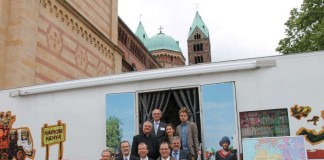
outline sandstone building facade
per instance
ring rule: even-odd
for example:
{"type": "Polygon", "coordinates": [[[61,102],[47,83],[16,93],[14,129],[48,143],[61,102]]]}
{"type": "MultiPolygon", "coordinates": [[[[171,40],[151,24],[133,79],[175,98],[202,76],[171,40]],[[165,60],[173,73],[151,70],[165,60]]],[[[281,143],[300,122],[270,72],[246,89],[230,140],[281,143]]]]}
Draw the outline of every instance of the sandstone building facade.
{"type": "Polygon", "coordinates": [[[149,51],[142,42],[129,28],[123,21],[121,18],[118,18],[118,45],[119,47],[122,51],[122,72],[136,71],[140,71],[144,70],[151,69],[161,68],[161,66],[151,54],[149,51]]]}
{"type": "Polygon", "coordinates": [[[58,0],[1,0],[0,5],[0,89],[6,89],[62,81],[121,73],[122,71],[122,52],[118,46],[118,27],[117,0],[58,0]]]}
{"type": "MultiPolygon", "coordinates": [[[[172,37],[163,33],[161,28],[160,33],[150,38],[146,33],[141,21],[135,33],[135,35],[118,16],[117,10],[118,0],[0,0],[0,90],[5,89],[36,85],[63,81],[109,75],[132,71],[140,71],[150,69],[176,67],[185,65],[185,59],[179,46],[179,42],[175,41],[172,37]]],[[[201,63],[211,62],[209,35],[208,30],[197,11],[193,24],[190,29],[188,37],[188,49],[189,65],[201,63]]]]}

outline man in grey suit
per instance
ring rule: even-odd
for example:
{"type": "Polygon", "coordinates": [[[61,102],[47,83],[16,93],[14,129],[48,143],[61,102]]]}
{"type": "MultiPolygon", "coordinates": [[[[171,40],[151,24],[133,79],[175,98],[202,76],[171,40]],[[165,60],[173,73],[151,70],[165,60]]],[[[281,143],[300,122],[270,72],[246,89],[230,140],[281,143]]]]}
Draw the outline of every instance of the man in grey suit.
{"type": "Polygon", "coordinates": [[[192,159],[196,158],[194,157],[201,154],[201,150],[199,145],[198,136],[198,130],[196,125],[194,122],[190,122],[188,121],[190,110],[187,108],[184,107],[179,110],[179,115],[181,123],[181,124],[177,126],[176,133],[176,135],[181,137],[181,144],[183,149],[191,154],[192,159]]]}
{"type": "Polygon", "coordinates": [[[191,156],[190,158],[189,153],[183,150],[180,150],[181,146],[181,138],[178,136],[174,136],[171,140],[171,147],[172,151],[171,152],[171,156],[176,160],[191,160],[191,156]]]}
{"type": "Polygon", "coordinates": [[[165,123],[161,121],[160,120],[162,116],[161,110],[159,109],[154,109],[152,112],[152,116],[153,120],[152,124],[153,128],[151,134],[154,138],[155,136],[158,141],[158,143],[162,143],[160,142],[165,141],[166,137],[165,128],[166,130],[166,123],[165,123]]]}

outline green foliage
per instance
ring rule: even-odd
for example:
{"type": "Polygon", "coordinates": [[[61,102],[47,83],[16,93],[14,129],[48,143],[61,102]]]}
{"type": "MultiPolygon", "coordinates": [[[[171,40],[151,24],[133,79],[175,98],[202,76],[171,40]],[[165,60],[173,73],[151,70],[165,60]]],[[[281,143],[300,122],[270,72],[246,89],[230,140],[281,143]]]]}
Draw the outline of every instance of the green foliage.
{"type": "Polygon", "coordinates": [[[288,54],[302,52],[315,51],[320,50],[324,50],[324,0],[304,0],[303,4],[301,5],[301,9],[299,10],[295,8],[291,10],[290,14],[290,18],[288,20],[285,24],[288,27],[285,31],[286,37],[280,40],[279,45],[275,50],[281,52],[279,53],[288,54]]]}
{"type": "Polygon", "coordinates": [[[120,125],[122,125],[122,123],[119,118],[112,116],[106,120],[106,146],[110,148],[115,148],[115,149],[119,147],[119,143],[121,142],[122,136],[122,128],[121,130],[120,125]]]}

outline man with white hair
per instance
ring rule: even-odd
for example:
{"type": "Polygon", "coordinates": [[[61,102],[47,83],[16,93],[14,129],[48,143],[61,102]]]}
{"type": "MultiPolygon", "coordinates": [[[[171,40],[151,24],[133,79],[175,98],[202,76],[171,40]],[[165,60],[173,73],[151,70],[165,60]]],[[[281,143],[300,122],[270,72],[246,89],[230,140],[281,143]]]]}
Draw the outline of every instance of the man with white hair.
{"type": "Polygon", "coordinates": [[[137,135],[133,137],[132,147],[131,152],[131,154],[137,157],[139,157],[138,152],[138,145],[142,142],[143,142],[147,145],[148,151],[148,157],[152,159],[156,159],[158,156],[158,142],[156,138],[151,135],[152,127],[152,123],[149,121],[145,121],[142,128],[142,134],[137,135]]]}

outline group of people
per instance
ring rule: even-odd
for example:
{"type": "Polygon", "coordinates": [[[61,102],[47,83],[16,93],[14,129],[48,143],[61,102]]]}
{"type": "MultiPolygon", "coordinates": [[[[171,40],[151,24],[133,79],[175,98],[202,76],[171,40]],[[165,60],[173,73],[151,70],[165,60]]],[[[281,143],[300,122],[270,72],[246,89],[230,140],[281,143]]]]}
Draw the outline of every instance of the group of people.
{"type": "MultiPolygon", "coordinates": [[[[121,154],[116,156],[114,160],[193,160],[201,154],[201,146],[199,145],[197,125],[193,122],[188,121],[190,112],[187,108],[184,107],[179,110],[179,117],[181,122],[182,123],[175,128],[172,124],[167,124],[161,121],[162,114],[159,109],[153,109],[152,114],[153,121],[148,121],[144,122],[141,128],[141,133],[133,137],[132,145],[127,141],[122,141],[120,144],[121,154]]],[[[104,150],[102,153],[102,160],[113,160],[112,156],[112,152],[109,150],[104,150]]],[[[222,155],[226,155],[226,153],[222,151],[222,155]]],[[[228,160],[233,160],[231,159],[225,159],[228,160]]]]}

